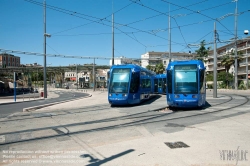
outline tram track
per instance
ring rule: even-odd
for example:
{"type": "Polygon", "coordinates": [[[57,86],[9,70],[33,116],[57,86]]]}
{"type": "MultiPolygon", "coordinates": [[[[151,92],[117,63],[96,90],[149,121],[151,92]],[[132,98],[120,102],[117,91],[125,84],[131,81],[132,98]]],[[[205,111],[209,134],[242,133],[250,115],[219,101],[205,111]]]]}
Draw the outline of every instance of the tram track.
{"type": "MultiPolygon", "coordinates": [[[[96,111],[99,111],[107,109],[112,109],[109,104],[100,104],[102,105],[88,106],[80,108],[72,109],[70,111],[68,110],[62,110],[58,111],[46,112],[42,113],[38,111],[30,112],[23,114],[20,115],[20,113],[12,115],[7,117],[9,119],[7,120],[0,120],[0,124],[2,122],[9,122],[18,120],[22,121],[23,120],[34,119],[38,118],[38,119],[50,117],[54,116],[61,116],[73,114],[84,113],[96,111]],[[85,109],[84,110],[84,111],[81,110],[85,109]],[[62,113],[57,113],[60,112],[62,113]],[[23,118],[24,117],[26,118],[23,118]]],[[[139,105],[132,105],[132,107],[140,106],[144,106],[148,101],[145,102],[139,105]]],[[[118,107],[113,107],[113,109],[120,108],[125,108],[130,106],[124,106],[120,107],[116,106],[118,107]]],[[[5,119],[7,118],[3,118],[1,119],[5,119]]],[[[149,101],[152,100],[151,98],[149,101]]]]}
{"type": "MultiPolygon", "coordinates": [[[[115,117],[99,120],[84,122],[69,124],[54,126],[39,128],[19,131],[17,132],[11,132],[1,133],[0,135],[8,135],[10,136],[14,134],[21,135],[24,133],[28,133],[44,131],[51,130],[56,131],[60,131],[50,135],[43,135],[43,136],[24,139],[19,139],[11,141],[0,142],[0,145],[11,144],[19,142],[24,142],[49,138],[57,137],[74,134],[86,133],[90,132],[108,130],[117,128],[134,126],[152,123],[156,123],[164,121],[169,121],[179,119],[190,118],[198,116],[203,116],[209,114],[217,113],[222,111],[231,110],[236,108],[241,107],[249,103],[249,99],[247,96],[241,95],[234,95],[244,98],[244,102],[241,103],[234,106],[229,107],[221,109],[216,109],[216,106],[220,105],[225,104],[233,100],[233,97],[229,95],[225,95],[230,97],[230,99],[222,103],[212,105],[212,107],[214,111],[204,112],[205,111],[200,111],[197,113],[192,115],[166,118],[166,116],[172,115],[176,115],[181,112],[173,112],[169,114],[163,113],[152,114],[152,112],[156,112],[156,110],[150,110],[133,114],[126,115],[117,117],[115,117]],[[119,121],[125,121],[118,124],[107,126],[87,129],[85,130],[74,131],[70,131],[71,127],[88,125],[93,124],[99,123],[102,126],[102,123],[113,122],[117,122],[119,121]],[[65,132],[61,131],[62,128],[66,129],[68,131],[66,132],[65,132]]],[[[97,107],[88,107],[91,109],[87,111],[89,111],[93,108],[99,108],[97,107]]]]}

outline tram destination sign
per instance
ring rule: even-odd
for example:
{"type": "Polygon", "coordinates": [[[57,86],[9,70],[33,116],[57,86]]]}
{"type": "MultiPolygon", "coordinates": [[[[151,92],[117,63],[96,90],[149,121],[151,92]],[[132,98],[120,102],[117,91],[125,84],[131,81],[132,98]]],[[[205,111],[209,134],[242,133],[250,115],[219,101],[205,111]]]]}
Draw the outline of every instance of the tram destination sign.
{"type": "Polygon", "coordinates": [[[176,65],[175,68],[175,70],[196,70],[197,69],[197,65],[176,65]]]}

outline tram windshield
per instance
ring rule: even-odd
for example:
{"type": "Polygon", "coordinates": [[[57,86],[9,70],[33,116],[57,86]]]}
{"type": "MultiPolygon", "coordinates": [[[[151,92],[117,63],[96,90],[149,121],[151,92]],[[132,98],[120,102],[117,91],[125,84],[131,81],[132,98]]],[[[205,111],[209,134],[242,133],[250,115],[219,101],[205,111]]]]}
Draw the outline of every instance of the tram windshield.
{"type": "Polygon", "coordinates": [[[109,92],[112,93],[127,93],[128,91],[130,76],[130,71],[132,70],[128,69],[122,69],[118,68],[120,69],[113,69],[112,73],[111,74],[110,85],[109,92]]]}
{"type": "Polygon", "coordinates": [[[197,66],[195,65],[178,65],[180,66],[175,66],[174,71],[175,71],[175,75],[174,92],[176,94],[196,94],[198,93],[198,89],[197,72],[197,66]]]}

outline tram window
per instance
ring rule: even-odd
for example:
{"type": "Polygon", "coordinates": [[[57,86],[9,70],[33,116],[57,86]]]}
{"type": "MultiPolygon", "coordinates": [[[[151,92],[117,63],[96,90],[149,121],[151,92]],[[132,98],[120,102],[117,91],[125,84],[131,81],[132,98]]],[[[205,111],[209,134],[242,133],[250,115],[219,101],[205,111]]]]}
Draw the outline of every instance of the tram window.
{"type": "Polygon", "coordinates": [[[150,79],[142,79],[141,86],[143,88],[151,88],[151,83],[150,79]]]}
{"type": "Polygon", "coordinates": [[[205,70],[200,70],[200,93],[205,93],[205,70]]]}
{"type": "Polygon", "coordinates": [[[172,93],[172,70],[168,70],[167,73],[167,85],[168,93],[172,93]]]}
{"type": "Polygon", "coordinates": [[[133,72],[132,74],[130,86],[130,93],[137,93],[139,89],[140,81],[140,74],[137,72],[133,72]]]}
{"type": "Polygon", "coordinates": [[[130,69],[114,69],[112,73],[111,72],[110,85],[110,89],[109,87],[110,93],[127,93],[128,91],[128,87],[130,78],[129,77],[130,73],[130,69]]]}
{"type": "Polygon", "coordinates": [[[175,82],[174,80],[175,93],[195,94],[198,92],[198,85],[197,70],[191,69],[187,70],[175,70],[175,82]]]}
{"type": "Polygon", "coordinates": [[[151,83],[150,79],[146,79],[146,88],[151,88],[151,83]]]}
{"type": "Polygon", "coordinates": [[[159,82],[158,87],[162,87],[162,81],[164,80],[160,79],[159,78],[159,82]]]}

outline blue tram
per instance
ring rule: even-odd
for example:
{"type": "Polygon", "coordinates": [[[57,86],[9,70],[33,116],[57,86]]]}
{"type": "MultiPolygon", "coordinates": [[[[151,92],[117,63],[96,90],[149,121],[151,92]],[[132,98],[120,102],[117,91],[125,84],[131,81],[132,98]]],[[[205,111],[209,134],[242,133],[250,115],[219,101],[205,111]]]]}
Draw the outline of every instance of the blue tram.
{"type": "Polygon", "coordinates": [[[203,62],[198,60],[192,60],[188,61],[176,61],[170,62],[167,68],[166,67],[167,73],[167,94],[166,96],[168,105],[171,107],[201,107],[205,105],[206,99],[205,75],[205,69],[206,69],[203,62]]]}
{"type": "Polygon", "coordinates": [[[154,86],[155,84],[154,88],[154,92],[160,94],[166,94],[166,74],[157,74],[154,79],[154,86]]]}
{"type": "Polygon", "coordinates": [[[153,80],[155,76],[155,73],[140,66],[132,64],[127,64],[129,65],[113,65],[110,70],[110,76],[108,94],[108,100],[111,105],[116,105],[137,104],[141,102],[141,101],[149,99],[154,93],[154,87],[153,80]]]}

